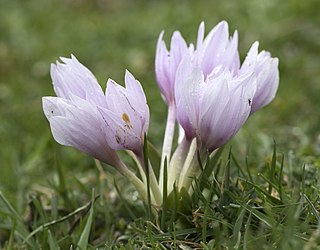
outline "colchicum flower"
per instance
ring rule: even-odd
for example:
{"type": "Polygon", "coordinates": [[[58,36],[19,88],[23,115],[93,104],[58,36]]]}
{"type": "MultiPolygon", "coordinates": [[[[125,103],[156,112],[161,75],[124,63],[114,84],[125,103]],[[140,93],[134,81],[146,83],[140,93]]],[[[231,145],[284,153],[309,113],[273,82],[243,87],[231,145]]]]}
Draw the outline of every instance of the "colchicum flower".
{"type": "Polygon", "coordinates": [[[71,59],[65,58],[61,58],[63,63],[51,64],[51,75],[55,92],[58,97],[43,97],[43,110],[49,122],[54,139],[60,144],[74,147],[104,162],[114,166],[118,165],[119,160],[117,155],[107,142],[106,131],[106,127],[103,119],[97,108],[98,106],[107,107],[106,99],[101,88],[93,74],[85,67],[72,55],[71,59]]]}
{"type": "Polygon", "coordinates": [[[75,147],[82,151],[108,163],[113,160],[105,157],[113,157],[114,153],[113,150],[127,149],[139,153],[142,149],[144,134],[147,132],[149,124],[149,110],[143,90],[139,82],[127,70],[125,76],[126,89],[109,79],[107,84],[106,97],[103,93],[101,88],[93,74],[85,67],[72,55],[71,59],[62,58],[64,64],[57,62],[57,65],[51,65],[51,74],[53,81],[54,89],[58,97],[43,97],[43,109],[50,123],[54,138],[61,144],[75,147]]]}
{"type": "MultiPolygon", "coordinates": [[[[225,20],[212,29],[206,37],[204,36],[205,30],[204,23],[200,23],[196,46],[190,45],[189,49],[181,39],[176,47],[182,48],[178,51],[184,51],[184,55],[179,54],[179,67],[171,67],[166,64],[161,64],[156,59],[156,72],[158,84],[163,95],[168,96],[174,92],[175,115],[185,134],[185,138],[179,146],[168,169],[175,173],[175,177],[169,178],[169,185],[173,184],[175,179],[179,179],[178,184],[187,188],[189,184],[188,177],[196,175],[197,157],[192,157],[192,150],[201,152],[204,160],[207,152],[211,152],[227,143],[243,125],[250,115],[273,100],[279,84],[278,59],[272,58],[268,52],[258,52],[258,42],[254,43],[241,66],[238,49],[238,34],[236,30],[231,38],[229,35],[228,24],[225,20]],[[157,62],[170,72],[170,76],[177,75],[172,87],[159,82],[167,75],[157,69],[157,62]],[[188,159],[182,168],[180,158],[186,158],[186,150],[190,146],[188,159]],[[192,149],[191,143],[192,139],[196,139],[196,149],[192,149]]],[[[165,45],[162,40],[158,42],[157,55],[165,45]]],[[[171,50],[167,56],[167,62],[175,57],[171,50]]]]}
{"type": "Polygon", "coordinates": [[[253,74],[247,74],[233,77],[231,72],[227,69],[222,70],[216,74],[213,74],[205,78],[203,71],[199,68],[192,65],[191,58],[186,56],[179,67],[177,72],[175,98],[176,98],[177,118],[180,124],[185,129],[186,138],[191,141],[193,138],[197,138],[199,147],[210,152],[223,145],[232,138],[235,134],[242,126],[250,114],[252,102],[256,89],[256,79],[253,74]]]}
{"type": "Polygon", "coordinates": [[[173,79],[178,67],[176,66],[182,59],[188,53],[192,54],[192,58],[194,65],[201,69],[205,77],[220,69],[228,69],[232,76],[239,76],[249,71],[254,73],[257,79],[257,89],[254,97],[252,101],[252,109],[251,114],[257,110],[263,107],[272,101],[277,90],[279,82],[278,59],[271,57],[269,52],[263,51],[258,54],[258,42],[254,43],[248,53],[248,54],[240,68],[240,62],[238,48],[238,34],[236,30],[231,38],[229,37],[228,24],[226,21],[222,21],[213,28],[204,39],[205,28],[203,21],[199,26],[197,42],[194,50],[192,44],[188,48],[180,33],[175,32],[172,38],[171,47],[171,51],[168,52],[162,39],[162,32],[157,45],[156,62],[156,78],[162,94],[167,97],[173,95],[176,83],[173,79]]]}
{"type": "Polygon", "coordinates": [[[43,97],[43,110],[49,122],[54,139],[60,144],[74,147],[104,162],[113,166],[117,169],[133,183],[146,201],[147,197],[145,184],[132,172],[128,168],[118,157],[116,150],[125,149],[131,150],[138,155],[142,155],[144,136],[147,132],[149,124],[149,110],[143,90],[139,82],[127,70],[125,74],[125,80],[126,88],[122,87],[112,80],[108,80],[106,94],[104,94],[94,75],[73,56],[70,59],[61,57],[62,63],[51,64],[51,75],[55,92],[58,97],[43,97]]]}
{"type": "Polygon", "coordinates": [[[125,87],[121,86],[111,79],[107,81],[106,93],[103,92],[94,75],[73,56],[51,65],[51,76],[57,97],[43,97],[43,110],[49,122],[53,136],[58,143],[75,148],[113,166],[131,181],[140,193],[145,201],[151,202],[153,208],[159,208],[170,193],[176,188],[178,192],[192,192],[190,188],[193,178],[200,174],[200,161],[204,163],[211,152],[227,143],[245,123],[249,116],[272,101],[277,90],[279,82],[278,59],[272,58],[269,52],[263,51],[259,53],[257,41],[252,45],[244,61],[241,66],[238,49],[238,34],[236,30],[230,38],[227,22],[222,21],[205,36],[204,22],[199,25],[197,42],[188,46],[179,31],[173,33],[169,51],[166,47],[162,32],[158,39],[155,63],[156,79],[162,96],[168,107],[167,121],[162,150],[159,173],[155,174],[152,164],[144,153],[144,138],[149,126],[149,108],[141,85],[129,71],[125,71],[125,87]],[[128,150],[135,161],[139,175],[131,171],[118,157],[117,150],[128,150]],[[178,122],[182,132],[178,144],[173,154],[172,147],[176,122],[178,122]]]}

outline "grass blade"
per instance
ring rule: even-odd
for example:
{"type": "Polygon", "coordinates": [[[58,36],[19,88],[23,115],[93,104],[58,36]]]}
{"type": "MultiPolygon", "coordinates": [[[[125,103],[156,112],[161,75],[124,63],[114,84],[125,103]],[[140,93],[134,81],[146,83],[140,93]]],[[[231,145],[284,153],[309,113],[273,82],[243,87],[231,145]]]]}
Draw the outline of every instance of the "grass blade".
{"type": "Polygon", "coordinates": [[[240,242],[241,238],[241,225],[242,227],[244,217],[246,210],[242,207],[240,211],[240,213],[235,223],[233,231],[232,241],[233,249],[239,249],[240,242]]]}
{"type": "Polygon", "coordinates": [[[270,173],[269,179],[270,179],[268,191],[269,191],[269,194],[273,193],[272,192],[272,184],[270,183],[274,183],[275,172],[276,164],[276,143],[274,140],[274,146],[272,159],[270,173]]]}
{"type": "Polygon", "coordinates": [[[48,241],[50,249],[51,250],[56,250],[60,249],[60,248],[56,240],[53,236],[50,230],[48,230],[48,241]]]}
{"type": "Polygon", "coordinates": [[[168,191],[167,182],[168,177],[167,174],[167,158],[165,158],[164,163],[163,183],[163,197],[162,206],[161,223],[161,229],[164,230],[165,230],[166,213],[167,211],[167,189],[168,191]]]}
{"type": "Polygon", "coordinates": [[[93,219],[94,205],[94,199],[95,201],[94,194],[94,190],[92,190],[91,206],[88,218],[86,224],[82,233],[79,240],[77,250],[83,250],[87,249],[87,247],[89,239],[91,228],[92,223],[93,219]]]}
{"type": "Polygon", "coordinates": [[[150,172],[149,165],[148,150],[148,146],[147,137],[145,133],[144,138],[144,145],[143,149],[144,157],[144,164],[146,169],[147,187],[147,197],[148,201],[147,208],[147,212],[149,220],[151,221],[151,201],[150,184],[150,172]]]}

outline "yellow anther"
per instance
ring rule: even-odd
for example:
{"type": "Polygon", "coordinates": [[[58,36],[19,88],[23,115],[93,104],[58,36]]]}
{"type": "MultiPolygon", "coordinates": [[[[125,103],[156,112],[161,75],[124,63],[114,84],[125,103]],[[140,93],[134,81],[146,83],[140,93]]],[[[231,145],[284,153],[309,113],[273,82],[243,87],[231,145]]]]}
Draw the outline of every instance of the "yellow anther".
{"type": "Polygon", "coordinates": [[[132,127],[129,116],[127,115],[129,114],[123,113],[122,116],[123,121],[124,121],[129,128],[133,128],[132,127]]]}

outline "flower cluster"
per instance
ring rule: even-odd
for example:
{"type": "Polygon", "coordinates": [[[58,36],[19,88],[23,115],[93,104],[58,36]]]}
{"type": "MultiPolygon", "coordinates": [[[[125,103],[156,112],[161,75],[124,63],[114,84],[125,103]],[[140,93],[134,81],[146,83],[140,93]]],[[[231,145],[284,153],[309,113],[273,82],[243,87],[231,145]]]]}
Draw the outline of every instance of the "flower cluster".
{"type": "Polygon", "coordinates": [[[188,45],[178,31],[173,33],[169,51],[163,39],[163,31],[158,40],[155,62],[156,79],[162,96],[168,107],[168,116],[161,157],[159,179],[157,179],[152,166],[145,166],[144,143],[149,124],[149,110],[144,92],[140,84],[129,71],[125,71],[125,88],[109,79],[107,83],[106,93],[104,94],[94,75],[73,56],[69,59],[61,57],[62,63],[51,64],[51,76],[57,97],[43,97],[43,110],[50,124],[52,133],[56,141],[63,145],[74,147],[116,168],[132,182],[145,200],[147,200],[147,179],[150,178],[151,195],[152,203],[161,207],[164,182],[164,171],[166,167],[168,171],[167,192],[172,191],[174,185],[189,190],[192,179],[200,173],[199,158],[204,161],[209,154],[229,141],[245,123],[249,116],[272,101],[275,96],[279,83],[278,60],[265,51],[258,52],[258,41],[252,45],[241,65],[238,49],[238,34],[236,30],[230,38],[227,22],[222,21],[204,37],[205,30],[204,23],[200,24],[196,46],[188,45]],[[116,150],[128,150],[137,162],[140,178],[122,162],[116,150]],[[175,123],[180,125],[178,146],[172,154],[175,123]]]}

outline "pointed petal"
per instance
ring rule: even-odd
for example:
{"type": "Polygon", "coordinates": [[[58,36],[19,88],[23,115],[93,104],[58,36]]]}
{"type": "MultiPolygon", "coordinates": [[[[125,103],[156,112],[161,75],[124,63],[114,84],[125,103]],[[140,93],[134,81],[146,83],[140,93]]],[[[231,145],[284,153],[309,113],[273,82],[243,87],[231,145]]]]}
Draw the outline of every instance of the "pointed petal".
{"type": "Polygon", "coordinates": [[[165,98],[166,103],[167,102],[171,101],[172,97],[170,95],[170,88],[171,88],[169,72],[168,73],[169,65],[169,53],[163,40],[163,36],[164,32],[162,31],[159,36],[158,40],[157,45],[155,60],[155,71],[157,83],[160,90],[162,94],[165,98]]]}
{"type": "Polygon", "coordinates": [[[47,118],[49,121],[52,133],[55,140],[60,144],[67,146],[71,146],[76,148],[83,152],[88,154],[106,163],[117,166],[119,160],[115,152],[108,146],[102,126],[101,119],[100,117],[96,116],[97,113],[90,110],[89,106],[85,109],[79,109],[70,102],[54,97],[43,97],[43,108],[47,118]]]}
{"type": "Polygon", "coordinates": [[[190,139],[195,136],[196,136],[199,117],[199,102],[201,95],[201,88],[203,84],[204,80],[203,74],[199,68],[193,68],[192,65],[190,56],[185,56],[178,69],[176,80],[176,89],[175,93],[177,112],[177,118],[181,126],[184,128],[187,138],[190,139]]]}
{"type": "Polygon", "coordinates": [[[99,111],[101,114],[107,127],[106,134],[110,147],[116,150],[126,149],[131,150],[135,152],[141,152],[143,144],[141,134],[137,134],[134,130],[130,120],[129,116],[122,115],[124,119],[120,120],[118,115],[107,109],[99,108],[99,111]]]}
{"type": "Polygon", "coordinates": [[[90,102],[101,106],[105,106],[105,100],[103,96],[103,92],[101,88],[93,74],[84,66],[72,55],[71,58],[61,58],[63,63],[52,64],[50,73],[52,78],[55,91],[58,96],[68,99],[70,98],[70,95],[75,95],[90,102]]]}
{"type": "Polygon", "coordinates": [[[250,73],[251,72],[255,74],[257,79],[257,89],[254,98],[253,98],[251,114],[270,103],[274,98],[278,88],[279,81],[278,58],[272,58],[269,52],[263,51],[258,54],[258,42],[255,42],[251,47],[243,64],[241,67],[240,74],[250,73]]]}
{"type": "Polygon", "coordinates": [[[197,39],[197,43],[196,46],[197,50],[201,50],[202,48],[204,36],[205,26],[204,22],[202,21],[199,26],[197,39]]]}
{"type": "Polygon", "coordinates": [[[258,73],[257,78],[257,82],[258,84],[256,93],[253,99],[252,109],[251,113],[255,113],[254,112],[270,103],[274,98],[278,88],[279,84],[278,58],[269,58],[264,64],[263,69],[258,73]]]}
{"type": "Polygon", "coordinates": [[[228,23],[224,21],[222,21],[216,26],[210,32],[204,41],[203,48],[201,64],[201,67],[205,75],[209,75],[214,68],[220,64],[226,47],[229,41],[228,23]]]}

